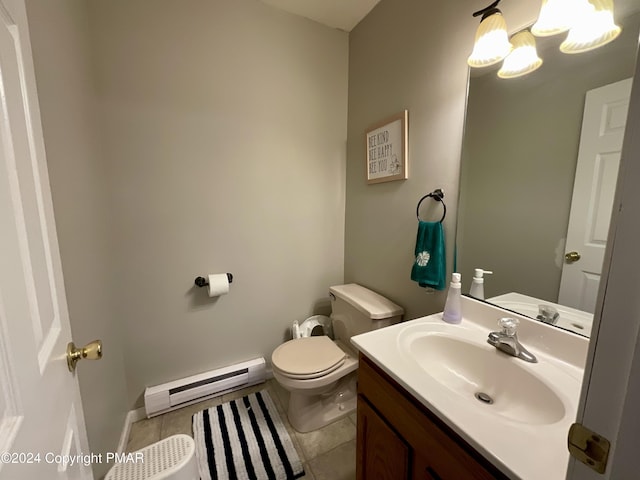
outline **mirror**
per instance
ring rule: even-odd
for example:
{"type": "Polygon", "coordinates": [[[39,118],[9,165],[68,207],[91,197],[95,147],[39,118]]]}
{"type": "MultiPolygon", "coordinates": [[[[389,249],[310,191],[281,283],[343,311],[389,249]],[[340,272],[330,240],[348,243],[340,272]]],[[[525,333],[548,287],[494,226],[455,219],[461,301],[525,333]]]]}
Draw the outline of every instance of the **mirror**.
{"type": "MultiPolygon", "coordinates": [[[[610,145],[594,154],[589,145],[604,130],[617,130],[621,149],[627,106],[618,101],[603,104],[598,93],[590,94],[589,107],[585,110],[586,92],[630,78],[634,74],[640,27],[640,12],[616,16],[623,32],[616,40],[596,50],[574,55],[562,54],[558,48],[565,35],[536,39],[543,65],[531,74],[513,79],[498,79],[496,69],[471,69],[461,165],[460,194],[456,244],[457,250],[457,271],[463,275],[463,293],[469,293],[475,268],[481,268],[495,272],[484,277],[484,299],[490,302],[588,337],[598,288],[598,271],[601,267],[617,175],[619,155],[610,145]],[[581,166],[589,157],[593,168],[594,158],[599,159],[598,175],[584,179],[584,166],[578,167],[579,151],[581,166]],[[587,246],[577,244],[571,238],[571,228],[586,229],[587,246]],[[578,178],[596,197],[586,198],[577,182],[574,200],[574,183],[578,169],[578,178]],[[587,251],[593,245],[601,251],[600,264],[591,260],[587,251]],[[583,258],[573,263],[564,255],[575,249],[583,258]],[[581,135],[584,117],[586,134],[581,135]],[[586,211],[591,222],[585,226],[586,211]]],[[[630,80],[620,88],[631,88],[630,80]]]]}

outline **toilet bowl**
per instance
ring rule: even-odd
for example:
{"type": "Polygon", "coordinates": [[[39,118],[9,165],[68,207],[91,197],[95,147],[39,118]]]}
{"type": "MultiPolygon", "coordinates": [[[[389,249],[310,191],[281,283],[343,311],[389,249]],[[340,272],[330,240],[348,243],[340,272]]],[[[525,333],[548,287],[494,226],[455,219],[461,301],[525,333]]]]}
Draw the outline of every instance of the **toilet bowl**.
{"type": "Polygon", "coordinates": [[[354,411],[357,399],[356,382],[358,362],[357,353],[350,346],[351,336],[399,322],[404,310],[389,300],[374,292],[356,284],[349,284],[329,288],[332,306],[331,322],[336,338],[334,342],[327,336],[303,337],[288,341],[276,348],[271,356],[273,375],[280,385],[291,393],[287,415],[293,428],[302,433],[318,429],[354,411]]]}

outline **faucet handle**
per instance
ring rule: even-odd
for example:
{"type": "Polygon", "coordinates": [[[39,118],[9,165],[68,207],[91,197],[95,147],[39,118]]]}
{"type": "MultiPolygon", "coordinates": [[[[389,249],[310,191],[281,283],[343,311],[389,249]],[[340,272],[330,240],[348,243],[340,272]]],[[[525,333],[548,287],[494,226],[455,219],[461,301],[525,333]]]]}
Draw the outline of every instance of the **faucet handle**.
{"type": "Polygon", "coordinates": [[[508,336],[513,336],[516,334],[517,328],[520,323],[518,319],[513,318],[509,317],[505,317],[498,320],[499,325],[502,329],[502,333],[508,336]]]}
{"type": "Polygon", "coordinates": [[[551,306],[543,304],[539,304],[538,307],[539,312],[536,318],[544,322],[553,324],[557,323],[559,317],[559,313],[557,309],[551,306]]]}

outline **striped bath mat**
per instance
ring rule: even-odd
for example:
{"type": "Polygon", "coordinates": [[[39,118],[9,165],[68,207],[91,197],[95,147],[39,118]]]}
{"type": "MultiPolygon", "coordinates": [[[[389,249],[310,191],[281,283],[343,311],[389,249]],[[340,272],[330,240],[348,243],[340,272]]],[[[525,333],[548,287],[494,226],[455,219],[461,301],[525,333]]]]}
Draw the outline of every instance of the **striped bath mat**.
{"type": "Polygon", "coordinates": [[[264,390],[197,413],[193,417],[193,428],[199,472],[202,480],[233,480],[237,479],[270,480],[291,480],[301,478],[305,473],[290,437],[268,393],[264,390]]]}

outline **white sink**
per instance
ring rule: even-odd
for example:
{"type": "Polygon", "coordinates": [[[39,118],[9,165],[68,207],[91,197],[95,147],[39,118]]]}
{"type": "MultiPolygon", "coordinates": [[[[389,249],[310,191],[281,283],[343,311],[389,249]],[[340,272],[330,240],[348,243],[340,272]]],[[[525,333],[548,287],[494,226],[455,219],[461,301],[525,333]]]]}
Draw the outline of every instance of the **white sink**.
{"type": "Polygon", "coordinates": [[[564,480],[569,458],[566,442],[569,427],[575,420],[588,344],[588,339],[517,314],[511,314],[520,320],[518,335],[520,342],[538,359],[538,363],[529,363],[501,352],[487,342],[488,333],[499,330],[497,320],[506,315],[504,310],[474,299],[462,297],[463,321],[458,326],[443,322],[439,313],[353,337],[352,343],[477,450],[512,479],[526,479],[564,480]]]}
{"type": "Polygon", "coordinates": [[[552,424],[560,421],[567,411],[560,398],[555,394],[553,387],[527,369],[524,361],[517,362],[487,343],[480,344],[475,340],[440,332],[427,331],[419,327],[409,327],[401,332],[399,336],[402,351],[428,375],[445,387],[469,402],[469,408],[477,408],[488,414],[500,416],[512,421],[533,424],[552,424]]]}

